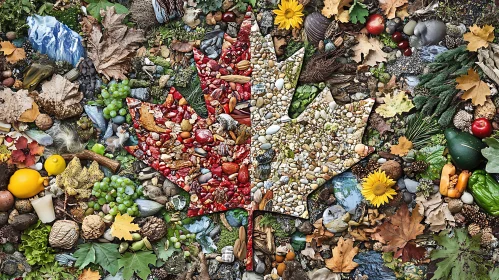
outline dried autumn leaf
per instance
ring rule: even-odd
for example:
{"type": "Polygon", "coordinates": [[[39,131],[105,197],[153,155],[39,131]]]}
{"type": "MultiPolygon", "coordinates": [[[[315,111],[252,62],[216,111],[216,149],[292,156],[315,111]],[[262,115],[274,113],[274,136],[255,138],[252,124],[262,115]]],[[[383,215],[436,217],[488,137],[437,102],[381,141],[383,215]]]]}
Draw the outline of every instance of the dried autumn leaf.
{"type": "Polygon", "coordinates": [[[350,7],[350,2],[353,0],[324,0],[324,7],[321,12],[325,16],[329,18],[334,15],[336,20],[338,20],[341,22],[345,23],[349,21],[349,14],[348,7],[350,7]],[[344,8],[347,7],[346,9],[344,8]]]}
{"type": "Polygon", "coordinates": [[[386,132],[393,132],[393,129],[391,129],[391,125],[384,120],[378,113],[374,112],[375,113],[372,113],[370,118],[369,119],[369,124],[381,134],[379,135],[383,135],[386,132]]]}
{"type": "Polygon", "coordinates": [[[418,235],[422,234],[425,228],[420,222],[423,220],[423,216],[419,212],[419,204],[414,208],[411,215],[406,204],[403,204],[395,214],[389,220],[378,226],[379,232],[373,235],[373,238],[387,245],[383,247],[383,251],[387,252],[391,251],[396,253],[399,249],[403,249],[409,241],[414,240],[418,235]]]}
{"type": "Polygon", "coordinates": [[[326,262],[326,267],[330,269],[334,272],[338,272],[349,273],[359,265],[352,260],[358,252],[359,248],[353,246],[354,241],[351,239],[345,239],[341,236],[336,246],[333,250],[333,258],[329,259],[326,259],[325,264],[326,262]]]}
{"type": "Polygon", "coordinates": [[[398,17],[402,19],[403,20],[407,17],[411,16],[410,15],[408,12],[408,4],[404,5],[396,11],[396,17],[398,17]]]}
{"type": "Polygon", "coordinates": [[[121,215],[119,212],[116,216],[114,221],[111,227],[111,235],[114,237],[125,240],[132,240],[132,236],[130,232],[137,231],[140,229],[138,225],[132,222],[134,218],[130,216],[127,214],[121,215]]]}
{"type": "Polygon", "coordinates": [[[313,225],[315,229],[314,229],[313,233],[306,236],[306,242],[311,243],[311,242],[315,242],[317,246],[322,246],[322,242],[335,236],[334,235],[334,234],[326,230],[323,225],[323,219],[321,218],[316,221],[313,225]]]}
{"type": "Polygon", "coordinates": [[[491,91],[489,87],[485,82],[481,81],[479,76],[477,72],[470,68],[468,71],[467,75],[463,75],[455,79],[457,83],[456,89],[466,90],[465,91],[461,98],[465,100],[467,99],[471,99],[474,105],[484,105],[486,100],[487,96],[491,95],[491,91]]]}
{"type": "Polygon", "coordinates": [[[388,94],[385,96],[384,101],[385,103],[376,108],[376,112],[382,116],[386,118],[393,117],[397,114],[400,114],[405,112],[409,112],[414,106],[411,100],[409,99],[404,91],[400,91],[400,92],[392,97],[388,94]]]}
{"type": "Polygon", "coordinates": [[[92,60],[98,72],[110,79],[126,79],[126,75],[130,68],[130,61],[134,56],[136,51],[139,47],[141,42],[145,42],[144,32],[141,30],[133,29],[122,23],[126,15],[124,14],[116,14],[113,6],[106,10],[104,19],[102,21],[102,25],[104,29],[104,34],[100,25],[96,22],[92,22],[92,31],[89,33],[87,47],[88,55],[92,60]]]}
{"type": "Polygon", "coordinates": [[[149,108],[146,104],[142,103],[140,109],[140,121],[141,123],[147,130],[157,132],[166,132],[166,129],[158,126],[157,124],[156,126],[156,122],[153,115],[149,112],[149,108]]]}
{"type": "Polygon", "coordinates": [[[34,103],[32,98],[28,96],[28,90],[20,90],[14,93],[10,88],[6,88],[0,92],[0,121],[8,123],[11,123],[19,120],[23,113],[31,109],[34,103]]]}
{"type": "Polygon", "coordinates": [[[362,62],[364,64],[371,66],[375,66],[379,62],[386,61],[386,54],[382,51],[380,42],[375,38],[368,38],[365,34],[360,33],[356,37],[358,44],[353,47],[354,55],[353,60],[358,63],[362,62]]]}
{"type": "Polygon", "coordinates": [[[486,25],[482,28],[481,28],[475,24],[470,28],[470,32],[464,34],[464,40],[469,42],[467,46],[467,50],[476,52],[479,48],[485,48],[489,46],[489,42],[491,42],[495,39],[494,32],[494,27],[490,25],[486,25]]]}
{"type": "Polygon", "coordinates": [[[398,156],[403,156],[407,155],[408,152],[413,146],[412,142],[409,140],[404,136],[400,137],[399,136],[398,144],[396,145],[392,145],[390,149],[391,154],[400,155],[398,156]]]}
{"type": "Polygon", "coordinates": [[[0,47],[1,45],[0,51],[2,51],[6,57],[6,60],[10,63],[15,63],[26,58],[26,54],[24,49],[15,47],[11,42],[5,41],[4,42],[0,42],[0,47]]]}
{"type": "Polygon", "coordinates": [[[90,269],[83,270],[83,271],[78,278],[78,280],[97,280],[101,279],[101,276],[98,271],[93,271],[89,268],[90,269]]]}
{"type": "Polygon", "coordinates": [[[401,7],[408,3],[408,0],[379,0],[379,3],[380,7],[384,12],[388,19],[392,19],[396,17],[396,14],[397,8],[401,7]]]}
{"type": "Polygon", "coordinates": [[[18,120],[22,122],[34,122],[36,118],[40,115],[40,113],[38,105],[34,102],[32,104],[32,108],[27,110],[23,113],[21,115],[18,120]]]}
{"type": "Polygon", "coordinates": [[[438,192],[427,198],[424,197],[424,195],[419,195],[416,199],[416,203],[420,205],[419,211],[421,215],[425,215],[425,223],[429,225],[429,230],[434,232],[438,232],[443,230],[449,227],[455,227],[455,219],[454,217],[448,208],[448,204],[444,202],[442,195],[438,192]]]}
{"type": "Polygon", "coordinates": [[[83,108],[80,103],[83,98],[83,93],[79,92],[79,85],[71,82],[62,76],[57,74],[52,77],[53,78],[42,85],[42,89],[41,93],[33,93],[35,100],[42,110],[48,114],[53,115],[58,119],[64,119],[80,115],[83,112],[83,108]]]}
{"type": "Polygon", "coordinates": [[[425,247],[417,247],[415,243],[412,241],[408,243],[403,248],[397,251],[394,255],[395,258],[402,258],[402,262],[408,262],[412,260],[420,260],[424,258],[426,253],[426,251],[425,247]]]}

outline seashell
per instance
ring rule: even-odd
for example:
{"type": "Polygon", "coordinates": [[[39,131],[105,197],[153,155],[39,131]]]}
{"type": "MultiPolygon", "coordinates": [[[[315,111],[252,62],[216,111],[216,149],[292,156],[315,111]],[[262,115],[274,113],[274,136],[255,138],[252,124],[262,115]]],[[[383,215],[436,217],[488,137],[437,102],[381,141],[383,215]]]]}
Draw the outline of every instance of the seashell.
{"type": "Polygon", "coordinates": [[[259,165],[268,164],[272,161],[275,156],[275,150],[271,149],[268,149],[262,154],[256,157],[257,162],[258,160],[259,165]]]}
{"type": "Polygon", "coordinates": [[[320,43],[319,42],[325,38],[325,33],[327,29],[331,22],[324,16],[320,12],[315,12],[305,17],[304,27],[307,38],[310,42],[316,46],[320,43]]]}
{"type": "Polygon", "coordinates": [[[260,180],[266,180],[270,175],[271,169],[271,165],[269,164],[259,164],[256,171],[257,175],[260,180]]]}
{"type": "Polygon", "coordinates": [[[65,78],[72,82],[76,80],[79,76],[80,74],[78,68],[74,68],[72,69],[64,75],[65,78]]]}
{"type": "Polygon", "coordinates": [[[217,121],[223,126],[224,130],[228,131],[232,131],[236,129],[238,125],[238,122],[231,117],[230,115],[226,114],[221,114],[217,116],[217,121]]]}

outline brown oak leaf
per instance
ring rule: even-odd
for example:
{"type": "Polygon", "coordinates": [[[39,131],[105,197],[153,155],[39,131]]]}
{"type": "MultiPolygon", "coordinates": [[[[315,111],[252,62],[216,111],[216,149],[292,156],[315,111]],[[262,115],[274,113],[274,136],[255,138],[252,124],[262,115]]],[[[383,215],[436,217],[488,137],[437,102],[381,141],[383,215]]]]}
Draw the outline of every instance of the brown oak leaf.
{"type": "Polygon", "coordinates": [[[396,145],[392,145],[390,149],[391,154],[399,155],[400,156],[404,156],[412,149],[413,145],[414,144],[405,137],[406,136],[400,136],[398,140],[398,144],[396,145]]]}
{"type": "Polygon", "coordinates": [[[467,50],[476,52],[479,48],[486,48],[489,46],[489,42],[491,42],[495,39],[494,32],[494,27],[490,25],[486,25],[482,28],[476,25],[469,27],[470,32],[464,34],[464,40],[469,42],[467,46],[467,50]]]}
{"type": "Polygon", "coordinates": [[[6,88],[0,91],[0,121],[8,123],[11,123],[19,120],[23,113],[31,109],[34,103],[32,98],[28,96],[28,90],[20,90],[14,93],[10,88],[6,88]]]}
{"type": "Polygon", "coordinates": [[[138,225],[132,222],[134,218],[130,216],[127,214],[121,215],[119,212],[116,216],[114,221],[111,227],[111,235],[114,237],[125,240],[133,240],[131,232],[136,231],[140,229],[138,225]]]}
{"type": "Polygon", "coordinates": [[[58,119],[65,119],[79,115],[83,112],[83,108],[80,103],[83,98],[83,93],[79,92],[79,84],[71,82],[62,76],[57,74],[53,76],[51,80],[42,84],[42,91],[39,93],[32,93],[37,103],[40,107],[42,111],[54,116],[58,119]]]}
{"type": "Polygon", "coordinates": [[[349,16],[349,12],[348,8],[346,10],[345,7],[350,7],[350,2],[351,4],[352,0],[324,0],[324,7],[322,10],[322,14],[327,17],[329,18],[334,15],[336,20],[340,20],[339,21],[344,23],[348,22],[350,18],[349,16]]]}
{"type": "Polygon", "coordinates": [[[140,46],[140,43],[146,41],[143,30],[133,29],[122,23],[127,14],[116,14],[114,6],[106,9],[105,16],[102,21],[104,32],[99,24],[94,21],[86,21],[92,23],[92,28],[90,33],[88,33],[88,40],[87,47],[88,55],[92,60],[98,72],[104,75],[108,79],[114,78],[124,80],[131,66],[130,61],[134,56],[136,51],[140,46]]]}
{"type": "Polygon", "coordinates": [[[394,255],[395,258],[402,258],[402,262],[408,262],[412,260],[420,260],[424,258],[425,256],[426,251],[425,247],[417,247],[415,243],[412,241],[406,244],[403,248],[397,251],[394,255]]]}
{"type": "Polygon", "coordinates": [[[387,123],[386,122],[378,113],[374,112],[375,113],[372,113],[370,118],[369,119],[369,124],[372,126],[382,135],[386,132],[393,132],[393,129],[391,129],[391,125],[387,123]]]}
{"type": "Polygon", "coordinates": [[[5,54],[6,60],[10,63],[15,63],[21,60],[26,58],[26,54],[24,49],[15,47],[12,43],[7,41],[2,41],[4,42],[0,42],[0,51],[1,51],[5,54]]]}
{"type": "Polygon", "coordinates": [[[387,54],[383,52],[381,48],[381,44],[378,39],[374,38],[368,38],[365,34],[360,33],[356,37],[358,44],[353,47],[354,54],[353,60],[358,63],[360,63],[371,66],[375,66],[378,62],[382,62],[386,61],[387,54]]]}
{"type": "Polygon", "coordinates": [[[468,99],[472,100],[473,105],[484,105],[486,100],[487,96],[491,95],[491,91],[488,85],[484,82],[480,80],[480,77],[477,72],[470,68],[468,71],[467,75],[463,75],[455,79],[457,83],[456,89],[460,89],[465,91],[461,98],[465,100],[468,99]]]}
{"type": "Polygon", "coordinates": [[[421,215],[425,215],[425,223],[429,225],[429,230],[434,232],[438,232],[444,230],[449,227],[455,227],[455,219],[454,217],[448,208],[448,203],[445,203],[441,194],[438,192],[427,198],[422,195],[418,195],[416,199],[416,203],[420,206],[419,210],[421,215]]]}
{"type": "Polygon", "coordinates": [[[383,251],[388,252],[396,252],[400,249],[403,249],[409,241],[414,240],[418,235],[422,234],[425,228],[420,222],[422,221],[423,217],[419,212],[419,204],[414,208],[411,215],[406,204],[403,204],[395,214],[387,221],[377,227],[379,231],[373,235],[373,238],[387,245],[383,247],[383,251]]]}
{"type": "Polygon", "coordinates": [[[396,17],[396,14],[397,8],[401,7],[408,3],[408,0],[379,0],[379,3],[381,8],[384,12],[388,19],[392,19],[396,17]]]}
{"type": "Polygon", "coordinates": [[[330,269],[334,272],[339,272],[348,273],[357,267],[358,267],[358,263],[354,262],[353,259],[358,252],[359,248],[353,246],[354,241],[351,239],[345,239],[341,236],[336,246],[333,250],[333,257],[330,259],[326,259],[325,264],[326,262],[326,267],[330,269]]]}
{"type": "Polygon", "coordinates": [[[312,234],[306,236],[306,242],[311,243],[311,242],[315,242],[317,246],[322,246],[322,242],[335,236],[334,235],[334,234],[326,230],[323,225],[323,219],[321,218],[316,221],[313,225],[315,229],[314,230],[312,234]]]}

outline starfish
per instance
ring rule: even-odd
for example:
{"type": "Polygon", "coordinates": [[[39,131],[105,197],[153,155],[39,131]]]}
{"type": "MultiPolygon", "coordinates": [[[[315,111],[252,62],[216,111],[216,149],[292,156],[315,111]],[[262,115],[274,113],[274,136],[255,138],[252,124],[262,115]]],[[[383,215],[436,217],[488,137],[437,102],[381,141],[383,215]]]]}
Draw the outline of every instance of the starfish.
{"type": "Polygon", "coordinates": [[[266,210],[304,218],[308,218],[307,203],[307,195],[322,185],[329,179],[346,170],[373,151],[373,147],[367,147],[362,144],[362,137],[374,100],[368,99],[340,106],[334,101],[328,88],[324,89],[297,119],[292,120],[288,115],[288,111],[303,61],[304,49],[300,50],[289,58],[281,62],[277,62],[274,46],[270,35],[263,37],[256,23],[251,28],[251,58],[253,67],[251,104],[256,106],[251,111],[252,134],[251,159],[255,172],[251,172],[251,185],[254,191],[253,198],[259,205],[259,210],[266,210]]]}

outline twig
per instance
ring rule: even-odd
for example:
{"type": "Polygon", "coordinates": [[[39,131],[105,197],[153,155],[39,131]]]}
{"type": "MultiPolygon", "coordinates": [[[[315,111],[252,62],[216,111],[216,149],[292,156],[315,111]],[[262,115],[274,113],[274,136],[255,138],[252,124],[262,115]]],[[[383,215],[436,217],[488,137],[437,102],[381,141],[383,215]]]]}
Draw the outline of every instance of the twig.
{"type": "Polygon", "coordinates": [[[76,222],[79,223],[76,219],[73,218],[71,214],[70,214],[66,211],[63,209],[59,207],[56,207],[56,209],[62,212],[66,215],[71,219],[76,222]]]}

